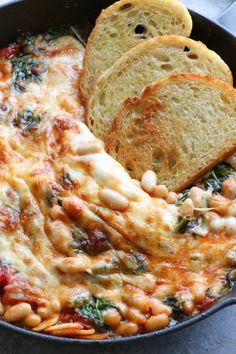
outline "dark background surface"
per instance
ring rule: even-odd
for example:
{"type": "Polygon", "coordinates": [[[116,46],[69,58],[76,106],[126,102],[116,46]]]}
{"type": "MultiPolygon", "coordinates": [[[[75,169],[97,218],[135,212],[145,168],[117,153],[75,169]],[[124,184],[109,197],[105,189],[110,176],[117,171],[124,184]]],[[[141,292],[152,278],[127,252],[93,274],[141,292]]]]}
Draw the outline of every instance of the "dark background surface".
{"type": "MultiPolygon", "coordinates": [[[[99,354],[136,354],[136,350],[143,354],[201,354],[206,353],[213,354],[236,354],[236,305],[225,309],[213,316],[207,319],[170,336],[164,336],[156,339],[153,346],[153,341],[140,342],[140,347],[135,349],[130,346],[128,351],[121,346],[109,346],[105,349],[95,344],[94,349],[94,353],[99,354]]],[[[89,348],[79,348],[75,345],[68,345],[67,349],[60,344],[50,343],[37,339],[28,336],[24,336],[1,329],[0,332],[0,354],[72,354],[76,353],[81,354],[86,354],[89,348]]],[[[236,1],[230,0],[182,0],[189,8],[201,14],[218,22],[236,35],[236,1]]],[[[0,0],[0,3],[9,2],[4,0],[0,0]]]]}

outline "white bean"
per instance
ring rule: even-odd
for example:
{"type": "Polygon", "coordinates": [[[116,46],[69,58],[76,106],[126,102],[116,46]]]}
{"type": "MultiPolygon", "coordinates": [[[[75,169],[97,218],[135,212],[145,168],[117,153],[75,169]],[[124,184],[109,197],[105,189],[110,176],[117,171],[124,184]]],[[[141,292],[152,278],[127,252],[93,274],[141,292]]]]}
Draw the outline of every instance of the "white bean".
{"type": "Polygon", "coordinates": [[[166,199],[168,195],[168,188],[164,185],[158,185],[156,186],[155,187],[153,193],[155,197],[160,198],[166,199]]]}
{"type": "Polygon", "coordinates": [[[178,197],[178,194],[174,192],[169,192],[167,197],[166,199],[167,203],[172,204],[173,204],[177,201],[178,197]]]}
{"type": "Polygon", "coordinates": [[[171,316],[172,311],[171,307],[168,306],[164,304],[159,300],[154,298],[151,298],[151,307],[152,313],[153,315],[157,315],[163,313],[169,316],[170,314],[171,316]]]}
{"type": "Polygon", "coordinates": [[[111,189],[105,188],[99,191],[99,197],[101,201],[112,209],[115,210],[124,210],[128,207],[129,203],[126,197],[123,196],[119,193],[111,189]]]}
{"type": "Polygon", "coordinates": [[[223,230],[225,226],[225,222],[223,218],[216,218],[212,220],[209,225],[211,231],[214,232],[219,233],[223,230]]]}
{"type": "Polygon", "coordinates": [[[82,155],[96,153],[100,152],[103,148],[103,144],[101,141],[97,140],[90,140],[82,138],[82,136],[79,136],[77,135],[73,137],[70,142],[70,147],[73,154],[77,154],[82,155]]]}
{"type": "Polygon", "coordinates": [[[220,218],[219,214],[216,213],[212,211],[208,211],[207,215],[206,213],[206,219],[208,223],[209,221],[209,223],[213,220],[218,219],[220,218]]]}
{"type": "Polygon", "coordinates": [[[67,274],[74,274],[88,270],[91,266],[91,261],[89,257],[83,254],[80,254],[76,257],[68,257],[61,259],[56,262],[56,266],[63,272],[67,274]]]}
{"type": "Polygon", "coordinates": [[[61,220],[57,220],[47,224],[50,231],[50,239],[57,251],[67,254],[68,250],[68,246],[73,240],[72,234],[68,227],[61,220]]]}
{"type": "Polygon", "coordinates": [[[50,301],[49,305],[51,310],[52,310],[53,313],[59,313],[61,310],[61,306],[60,301],[56,298],[52,298],[50,301]]]}
{"type": "Polygon", "coordinates": [[[150,316],[147,320],[145,324],[145,330],[148,332],[154,331],[165,327],[169,324],[169,317],[165,314],[161,314],[154,316],[150,316]]]}
{"type": "Polygon", "coordinates": [[[104,314],[103,319],[105,324],[112,328],[115,328],[120,324],[121,320],[121,316],[119,312],[115,309],[108,309],[104,314]]]}
{"type": "Polygon", "coordinates": [[[204,300],[206,293],[207,287],[203,284],[201,283],[195,282],[191,288],[191,291],[193,295],[194,299],[196,302],[200,302],[204,300]]]}
{"type": "Polygon", "coordinates": [[[228,199],[235,199],[236,195],[236,179],[233,177],[229,177],[229,178],[225,180],[222,184],[222,195],[228,199]]]}
{"type": "Polygon", "coordinates": [[[38,326],[41,322],[41,317],[38,315],[34,313],[30,313],[29,315],[24,318],[23,322],[24,326],[32,328],[30,327],[33,327],[38,326]]]}
{"type": "Polygon", "coordinates": [[[230,235],[236,234],[236,218],[234,217],[228,217],[226,218],[225,219],[225,228],[227,233],[232,234],[230,235]]]}
{"type": "Polygon", "coordinates": [[[187,198],[180,207],[179,210],[180,214],[184,217],[192,217],[194,212],[194,209],[192,199],[188,198],[187,198]]]}
{"type": "Polygon", "coordinates": [[[138,309],[134,308],[131,307],[130,309],[129,307],[125,314],[128,319],[133,322],[138,324],[139,325],[144,325],[146,321],[146,319],[145,315],[142,314],[138,309]]]}
{"type": "Polygon", "coordinates": [[[232,249],[228,250],[225,256],[225,259],[228,265],[229,264],[231,266],[235,266],[236,264],[236,247],[235,245],[232,249]]]}
{"type": "Polygon", "coordinates": [[[5,312],[4,317],[8,322],[16,322],[23,319],[24,318],[30,314],[31,310],[31,306],[27,303],[22,302],[11,307],[5,312]]]}
{"type": "Polygon", "coordinates": [[[124,298],[126,302],[130,305],[135,307],[138,309],[142,312],[148,312],[151,306],[151,303],[149,298],[145,294],[141,294],[137,293],[130,295],[132,294],[126,293],[128,294],[124,294],[124,298]]]}
{"type": "Polygon", "coordinates": [[[205,192],[201,189],[197,187],[192,187],[188,193],[188,197],[192,199],[193,204],[195,208],[202,208],[206,207],[206,199],[205,192]]]}
{"type": "Polygon", "coordinates": [[[44,307],[38,307],[37,310],[37,314],[43,319],[47,318],[49,316],[49,312],[48,308],[44,307]]]}
{"type": "Polygon", "coordinates": [[[151,170],[147,170],[143,175],[141,181],[142,188],[148,193],[152,193],[153,192],[157,182],[157,178],[156,173],[151,170]]]}
{"type": "Polygon", "coordinates": [[[1,300],[0,302],[0,316],[2,316],[4,312],[3,306],[1,300]]]}
{"type": "Polygon", "coordinates": [[[232,203],[234,204],[229,205],[227,214],[230,216],[235,216],[236,218],[236,203],[232,203]]]}
{"type": "Polygon", "coordinates": [[[191,314],[193,312],[194,308],[194,304],[192,300],[191,299],[187,299],[185,300],[184,300],[182,304],[182,308],[183,312],[185,312],[187,314],[191,314]]]}
{"type": "Polygon", "coordinates": [[[123,322],[118,327],[117,326],[116,333],[124,336],[128,336],[135,335],[138,331],[138,325],[136,323],[130,322],[123,322]]]}

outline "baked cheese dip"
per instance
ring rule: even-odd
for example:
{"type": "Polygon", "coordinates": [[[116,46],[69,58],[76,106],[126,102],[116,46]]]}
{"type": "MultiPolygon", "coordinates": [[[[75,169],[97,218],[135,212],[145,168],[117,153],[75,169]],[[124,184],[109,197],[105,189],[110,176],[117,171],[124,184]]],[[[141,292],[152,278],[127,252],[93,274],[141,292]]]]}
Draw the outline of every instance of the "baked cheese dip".
{"type": "Polygon", "coordinates": [[[132,180],[122,167],[105,152],[103,143],[90,132],[84,121],[84,109],[80,100],[78,87],[81,73],[84,48],[74,35],[75,30],[64,28],[62,32],[50,31],[42,35],[23,35],[19,40],[0,51],[0,288],[0,314],[3,320],[36,331],[58,336],[86,339],[105,339],[109,337],[128,336],[155,331],[167,327],[207,309],[214,301],[232,288],[235,279],[236,251],[236,182],[233,159],[218,166],[194,186],[180,194],[169,192],[165,186],[157,184],[157,177],[151,170],[145,173],[141,181],[132,180]]]}

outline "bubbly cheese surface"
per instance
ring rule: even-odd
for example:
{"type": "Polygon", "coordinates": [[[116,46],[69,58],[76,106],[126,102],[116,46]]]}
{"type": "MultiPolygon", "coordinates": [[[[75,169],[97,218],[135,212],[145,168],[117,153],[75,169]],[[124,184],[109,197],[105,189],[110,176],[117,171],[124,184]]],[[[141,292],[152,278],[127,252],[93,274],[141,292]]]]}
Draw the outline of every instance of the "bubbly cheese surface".
{"type": "MultiPolygon", "coordinates": [[[[0,59],[0,255],[2,268],[14,269],[27,285],[31,295],[27,295],[21,281],[17,281],[13,298],[5,283],[2,285],[8,295],[3,301],[6,305],[23,301],[31,303],[37,312],[37,306],[49,308],[50,301],[56,298],[60,303],[60,314],[71,314],[77,311],[83,319],[81,308],[95,299],[103,299],[110,302],[119,309],[122,324],[132,323],[138,326],[133,333],[149,331],[146,321],[152,316],[158,316],[158,311],[153,304],[159,303],[159,313],[167,316],[166,326],[173,320],[170,306],[178,304],[180,313],[187,315],[196,313],[216,299],[227,284],[226,275],[236,261],[236,257],[229,257],[236,246],[235,232],[229,232],[224,228],[221,233],[211,231],[208,213],[206,217],[206,232],[178,231],[180,205],[169,204],[163,199],[154,197],[146,193],[137,182],[132,180],[119,163],[112,159],[104,150],[104,144],[91,133],[84,122],[84,109],[80,100],[78,88],[82,68],[83,46],[69,34],[50,41],[41,35],[18,45],[16,54],[0,59]],[[37,301],[33,300],[32,289],[37,293],[37,301]]],[[[110,327],[110,333],[126,335],[119,326],[110,327]]],[[[106,305],[101,313],[105,316],[111,305],[106,305]]]]}

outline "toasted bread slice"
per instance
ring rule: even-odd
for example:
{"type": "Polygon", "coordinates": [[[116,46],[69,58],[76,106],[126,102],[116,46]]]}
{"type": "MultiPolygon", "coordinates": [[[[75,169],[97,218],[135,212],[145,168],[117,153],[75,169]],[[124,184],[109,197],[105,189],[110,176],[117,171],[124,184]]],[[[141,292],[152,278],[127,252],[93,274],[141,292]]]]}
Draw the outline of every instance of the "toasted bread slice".
{"type": "Polygon", "coordinates": [[[140,94],[143,88],[155,81],[167,76],[178,73],[192,72],[205,74],[215,77],[232,85],[232,75],[229,68],[219,56],[214,52],[210,50],[203,44],[185,37],[179,36],[160,36],[154,39],[150,39],[127,52],[109,69],[98,79],[90,98],[86,113],[88,125],[97,137],[104,139],[115,115],[126,99],[140,94]]]}
{"type": "Polygon", "coordinates": [[[145,171],[151,169],[157,173],[158,183],[164,184],[174,191],[179,191],[191,184],[218,163],[236,150],[236,89],[216,79],[201,74],[180,74],[166,78],[147,87],[139,98],[128,99],[116,116],[106,140],[106,150],[125,167],[132,177],[140,179],[145,171]]]}
{"type": "Polygon", "coordinates": [[[186,7],[177,0],[121,0],[102,11],[96,22],[96,24],[88,40],[84,58],[82,83],[80,88],[83,98],[88,97],[92,85],[97,78],[117,60],[119,59],[122,54],[133,47],[149,38],[165,34],[174,34],[186,36],[190,35],[192,27],[192,22],[191,17],[186,7]]]}

